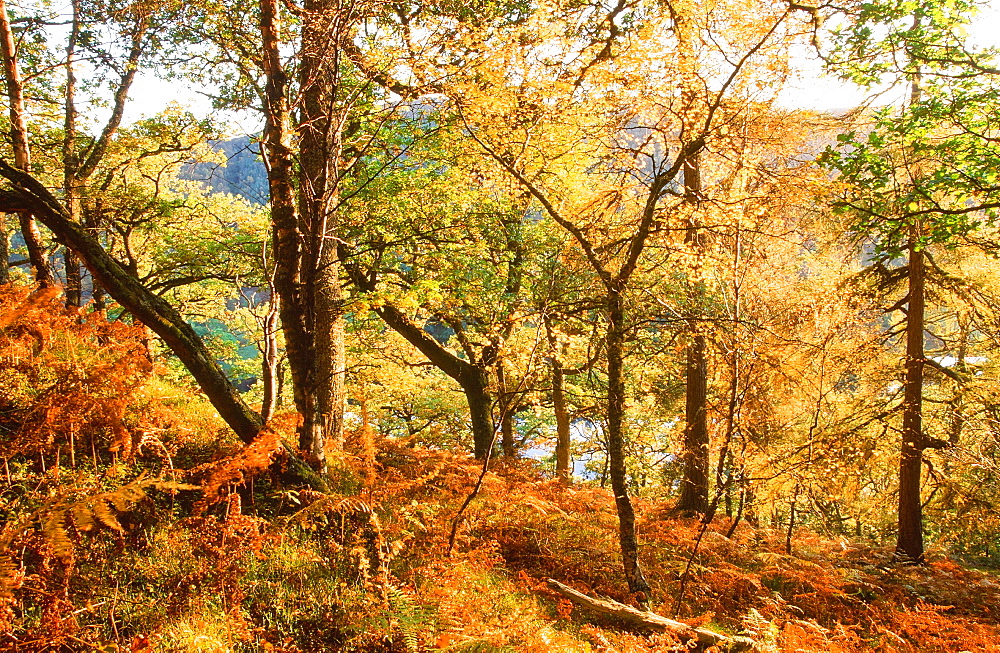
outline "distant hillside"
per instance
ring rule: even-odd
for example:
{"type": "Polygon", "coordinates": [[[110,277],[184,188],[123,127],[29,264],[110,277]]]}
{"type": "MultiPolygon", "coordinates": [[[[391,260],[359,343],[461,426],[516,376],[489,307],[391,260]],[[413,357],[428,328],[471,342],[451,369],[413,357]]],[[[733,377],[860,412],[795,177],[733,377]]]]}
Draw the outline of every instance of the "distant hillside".
{"type": "Polygon", "coordinates": [[[268,185],[266,173],[260,154],[258,144],[249,135],[212,143],[214,149],[225,154],[228,160],[224,164],[206,163],[197,163],[186,166],[180,176],[185,179],[204,181],[213,192],[239,195],[256,204],[265,204],[268,200],[268,185]]]}

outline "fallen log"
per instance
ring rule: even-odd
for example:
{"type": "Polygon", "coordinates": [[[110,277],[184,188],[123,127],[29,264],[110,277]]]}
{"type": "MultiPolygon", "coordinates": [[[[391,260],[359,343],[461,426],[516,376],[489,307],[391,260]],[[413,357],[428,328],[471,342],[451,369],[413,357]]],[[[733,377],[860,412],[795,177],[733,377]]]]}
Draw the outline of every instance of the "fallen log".
{"type": "Polygon", "coordinates": [[[551,587],[574,603],[592,611],[613,617],[634,628],[659,631],[668,631],[683,639],[694,640],[702,647],[716,646],[727,651],[742,651],[752,649],[753,641],[744,637],[733,637],[702,628],[694,628],[684,623],[647,611],[643,611],[607,598],[601,599],[593,598],[550,578],[546,583],[551,587]]]}

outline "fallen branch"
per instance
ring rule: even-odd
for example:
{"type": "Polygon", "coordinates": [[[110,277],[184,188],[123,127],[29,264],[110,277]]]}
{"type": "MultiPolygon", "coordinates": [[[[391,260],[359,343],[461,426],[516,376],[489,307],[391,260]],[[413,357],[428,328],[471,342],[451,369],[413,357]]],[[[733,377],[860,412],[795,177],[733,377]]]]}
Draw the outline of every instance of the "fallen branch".
{"type": "Polygon", "coordinates": [[[574,603],[598,613],[611,616],[633,627],[649,630],[668,631],[683,639],[695,639],[701,647],[716,646],[728,651],[743,651],[752,648],[752,641],[744,637],[732,637],[701,628],[694,628],[684,623],[647,611],[643,611],[610,599],[598,599],[590,597],[553,579],[547,579],[548,585],[569,599],[574,603]]]}

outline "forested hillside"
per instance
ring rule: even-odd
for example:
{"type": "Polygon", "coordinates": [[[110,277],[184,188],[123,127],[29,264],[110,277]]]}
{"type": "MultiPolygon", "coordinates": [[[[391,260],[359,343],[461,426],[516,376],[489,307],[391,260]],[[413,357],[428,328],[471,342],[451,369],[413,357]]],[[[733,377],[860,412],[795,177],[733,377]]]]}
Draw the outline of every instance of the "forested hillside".
{"type": "Polygon", "coordinates": [[[1000,312],[999,52],[968,44],[977,8],[967,0],[811,4],[735,1],[376,2],[140,3],[75,0],[65,6],[0,0],[4,113],[0,123],[0,401],[0,649],[15,651],[1000,651],[1000,312]],[[207,95],[218,112],[203,115],[179,105],[129,123],[137,74],[207,95]],[[869,98],[835,113],[794,106],[789,89],[816,65],[869,98]],[[263,118],[261,134],[236,136],[222,117],[263,118]]]}
{"type": "Polygon", "coordinates": [[[253,204],[266,204],[268,200],[268,186],[266,170],[260,157],[260,150],[250,137],[239,137],[210,143],[213,150],[223,156],[223,160],[203,161],[193,161],[182,167],[178,175],[182,179],[201,182],[214,193],[224,193],[240,196],[253,204]]]}

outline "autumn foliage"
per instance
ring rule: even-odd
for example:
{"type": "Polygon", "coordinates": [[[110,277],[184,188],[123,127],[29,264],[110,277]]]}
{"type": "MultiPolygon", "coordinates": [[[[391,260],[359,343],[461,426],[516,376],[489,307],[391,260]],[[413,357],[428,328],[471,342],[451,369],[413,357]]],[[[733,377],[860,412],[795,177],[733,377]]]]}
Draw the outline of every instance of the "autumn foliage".
{"type": "Polygon", "coordinates": [[[5,286],[0,289],[3,336],[0,346],[0,381],[5,389],[1,411],[8,430],[0,445],[4,457],[29,454],[48,456],[66,455],[74,459],[77,453],[114,452],[127,460],[141,443],[141,432],[136,421],[136,393],[152,372],[152,365],[143,340],[143,329],[120,321],[108,321],[102,313],[80,314],[65,310],[57,289],[30,293],[21,287],[5,286]]]}
{"type": "MultiPolygon", "coordinates": [[[[545,578],[556,578],[584,592],[632,602],[619,570],[615,506],[609,491],[592,485],[570,486],[542,474],[531,461],[504,461],[484,478],[481,491],[458,527],[455,551],[447,555],[448,536],[457,510],[481,474],[481,464],[462,454],[410,447],[383,437],[373,444],[376,455],[341,455],[337,486],[328,493],[280,486],[281,442],[294,441],[295,417],[279,416],[247,446],[211,430],[194,395],[167,383],[149,357],[142,330],[118,321],[64,311],[55,295],[3,288],[2,372],[11,390],[5,397],[5,490],[0,495],[6,519],[0,539],[0,643],[7,650],[133,650],[413,651],[450,650],[683,651],[688,645],[673,634],[633,631],[586,613],[546,587],[545,578]]],[[[1000,640],[1000,585],[995,575],[962,566],[938,552],[927,567],[899,565],[885,549],[798,530],[787,554],[784,531],[742,521],[727,538],[732,520],[719,516],[707,529],[696,519],[678,518],[665,498],[637,500],[642,563],[654,588],[648,607],[694,625],[749,636],[759,651],[992,651],[1000,640]]]]}

